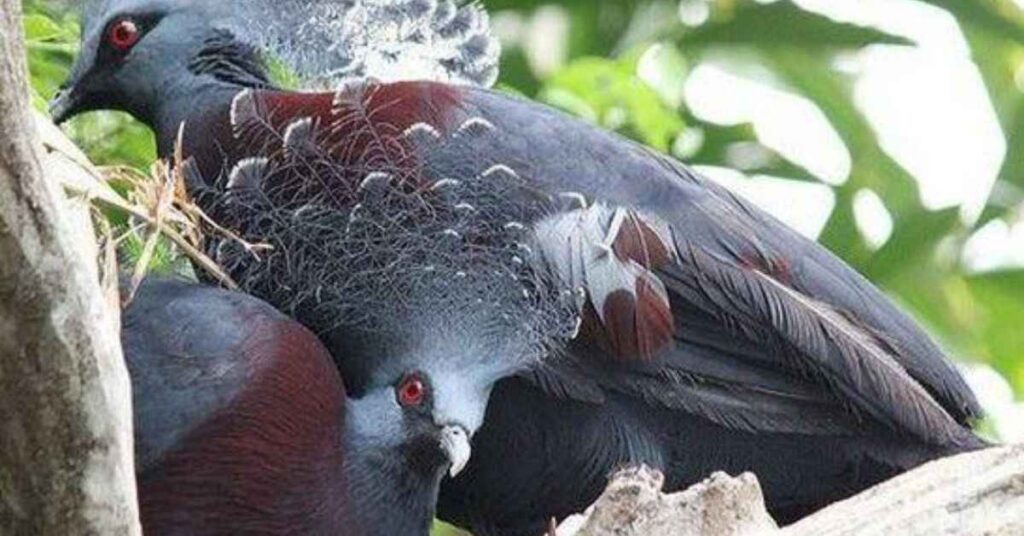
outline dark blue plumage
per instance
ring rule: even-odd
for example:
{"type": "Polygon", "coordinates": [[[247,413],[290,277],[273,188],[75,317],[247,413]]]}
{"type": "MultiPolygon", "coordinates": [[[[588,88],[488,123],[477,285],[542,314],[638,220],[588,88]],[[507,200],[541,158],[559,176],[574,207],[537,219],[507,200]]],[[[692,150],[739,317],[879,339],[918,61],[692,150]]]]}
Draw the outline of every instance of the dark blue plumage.
{"type": "Polygon", "coordinates": [[[480,534],[537,534],[548,516],[569,514],[596,498],[607,472],[626,462],[643,461],[665,470],[670,490],[696,482],[713,469],[753,470],[762,480],[771,512],[786,522],[932,458],[983,446],[968,425],[981,412],[972,393],[938,347],[877,289],[831,254],[735,196],[667,158],[541,107],[481,90],[469,90],[453,123],[477,116],[495,124],[495,132],[429,154],[432,163],[461,161],[469,154],[487,156],[481,166],[503,163],[552,196],[574,191],[589,203],[572,215],[587,222],[538,238],[549,264],[588,291],[582,335],[567,347],[568,355],[552,358],[521,380],[510,380],[496,389],[476,444],[478,453],[464,475],[443,489],[439,512],[471,526],[480,534]],[[620,258],[632,260],[664,287],[654,295],[670,309],[670,321],[662,334],[662,308],[650,307],[646,317],[636,312],[623,324],[595,319],[593,291],[606,292],[562,265],[587,263],[586,252],[574,257],[572,235],[594,220],[620,258]],[[609,344],[609,332],[626,329],[637,333],[624,344],[609,344]],[[529,437],[538,450],[504,447],[515,437],[529,437]],[[615,230],[615,206],[628,208],[615,230]],[[509,479],[509,464],[522,469],[509,479]],[[587,220],[594,211],[608,214],[587,220]],[[654,326],[643,335],[643,322],[654,326]]]}
{"type": "MultiPolygon", "coordinates": [[[[321,336],[358,392],[393,380],[397,367],[422,366],[473,387],[437,390],[471,432],[484,424],[474,442],[478,452],[463,475],[443,487],[439,513],[485,535],[538,533],[549,520],[584,507],[597,494],[607,473],[624,462],[646,462],[664,470],[672,490],[698,480],[715,470],[754,470],[761,476],[771,511],[786,521],[931,458],[983,446],[968,426],[980,411],[974,396],[935,343],[876,288],[824,249],[675,161],[543,106],[488,90],[433,82],[352,82],[336,93],[306,94],[274,90],[238,78],[260,63],[257,56],[221,55],[214,69],[162,68],[133,59],[155,54],[181,66],[210,51],[203,44],[217,25],[176,11],[154,25],[122,64],[112,67],[84,55],[68,90],[57,102],[58,119],[98,106],[126,109],[155,127],[163,156],[169,155],[181,129],[188,187],[207,213],[251,241],[268,241],[275,247],[259,262],[228,240],[215,240],[209,251],[249,290],[286,310],[321,336]],[[486,399],[497,381],[486,417],[464,409],[486,399]]],[[[116,20],[132,10],[109,12],[96,20],[116,20]]]]}
{"type": "Polygon", "coordinates": [[[243,294],[176,281],[147,281],[123,315],[122,340],[133,387],[136,459],[142,522],[146,534],[190,536],[224,534],[379,536],[429,534],[440,479],[450,463],[451,447],[444,438],[449,427],[432,422],[429,399],[420,406],[402,406],[398,386],[348,399],[331,357],[312,334],[265,303],[243,294]]]}
{"type": "Polygon", "coordinates": [[[484,425],[474,439],[474,456],[459,478],[443,483],[437,514],[451,523],[472,528],[474,534],[530,536],[542,535],[548,518],[564,519],[591,504],[606,487],[608,474],[621,467],[643,463],[665,472],[667,490],[682,490],[720,469],[734,475],[750,470],[759,477],[770,513],[785,524],[926,461],[960,451],[956,447],[932,446],[909,440],[871,422],[858,423],[856,432],[834,434],[756,433],[720,426],[698,416],[649,404],[634,396],[609,391],[600,404],[551,397],[526,380],[517,378],[501,381],[492,394],[484,425]]]}

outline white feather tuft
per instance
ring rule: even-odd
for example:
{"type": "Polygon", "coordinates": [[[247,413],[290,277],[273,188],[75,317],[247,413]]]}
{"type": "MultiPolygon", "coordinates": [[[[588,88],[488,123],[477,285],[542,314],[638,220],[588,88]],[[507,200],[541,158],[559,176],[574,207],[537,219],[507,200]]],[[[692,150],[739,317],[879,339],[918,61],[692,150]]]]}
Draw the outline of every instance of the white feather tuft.
{"type": "Polygon", "coordinates": [[[244,159],[240,161],[232,168],[227,185],[227,190],[257,190],[267,172],[269,160],[264,157],[253,157],[244,159]]]}

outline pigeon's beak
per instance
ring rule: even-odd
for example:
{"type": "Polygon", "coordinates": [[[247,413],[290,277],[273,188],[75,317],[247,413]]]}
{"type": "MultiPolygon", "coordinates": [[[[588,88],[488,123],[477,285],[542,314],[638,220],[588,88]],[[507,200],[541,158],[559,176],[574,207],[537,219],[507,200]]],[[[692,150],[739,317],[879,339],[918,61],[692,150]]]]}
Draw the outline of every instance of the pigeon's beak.
{"type": "Polygon", "coordinates": [[[49,111],[54,122],[58,125],[68,120],[79,112],[80,103],[77,97],[73,87],[62,87],[49,103],[49,111]]]}
{"type": "Polygon", "coordinates": [[[92,56],[83,54],[78,57],[69,74],[49,104],[49,113],[56,124],[62,124],[77,115],[97,108],[89,103],[95,100],[97,82],[102,81],[103,77],[97,78],[88,66],[92,64],[92,56]]]}
{"type": "Polygon", "coordinates": [[[440,446],[450,461],[449,475],[454,478],[466,467],[471,455],[471,448],[469,440],[469,434],[465,428],[459,425],[447,425],[442,428],[440,439],[440,446]]]}

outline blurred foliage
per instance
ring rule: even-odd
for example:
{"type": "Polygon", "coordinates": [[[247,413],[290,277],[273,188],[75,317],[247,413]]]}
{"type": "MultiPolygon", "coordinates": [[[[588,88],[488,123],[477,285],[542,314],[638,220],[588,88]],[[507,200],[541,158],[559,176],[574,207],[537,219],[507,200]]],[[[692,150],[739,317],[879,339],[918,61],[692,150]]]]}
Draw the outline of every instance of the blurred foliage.
{"type": "MultiPolygon", "coordinates": [[[[854,77],[835,68],[837,58],[868,46],[915,46],[904,37],[837,21],[787,1],[707,0],[674,0],[483,0],[506,40],[499,87],[545,102],[693,163],[739,168],[751,175],[763,174],[795,180],[821,182],[811,173],[763,144],[750,124],[718,125],[699,119],[685,101],[683,88],[693,68],[709,58],[735,65],[735,72],[806,98],[819,108],[850,152],[852,166],[847,180],[833,188],[837,204],[819,240],[912,310],[962,359],[990,363],[1024,393],[1024,269],[975,275],[963,266],[961,253],[968,238],[983,225],[999,218],[1011,223],[1021,217],[1024,200],[1024,12],[1011,0],[924,0],[957,18],[1007,138],[1007,157],[988,204],[978,220],[966,222],[957,209],[930,211],[924,207],[915,178],[881,147],[875,131],[853,98],[854,77]],[[856,194],[870,189],[883,201],[895,224],[892,236],[879,248],[873,247],[857,228],[853,205],[856,194]],[[756,149],[757,159],[746,165],[730,157],[734,148],[756,149]],[[552,31],[564,28],[564,43],[549,42],[552,31]],[[683,11],[697,17],[679,17],[683,11]]],[[[42,108],[64,78],[78,44],[75,17],[34,0],[26,0],[26,26],[35,103],[42,108]]],[[[74,120],[68,130],[97,162],[146,168],[154,158],[151,134],[122,114],[98,113],[74,120]]]]}
{"type": "Polygon", "coordinates": [[[1024,12],[1010,0],[927,0],[954,15],[964,32],[1007,137],[1008,151],[997,187],[978,221],[965,222],[958,209],[926,210],[914,177],[882,148],[874,129],[853,99],[855,78],[836,69],[836,59],[869,45],[914,46],[907,38],[845,23],[803,9],[789,1],[716,0],[650,1],[630,0],[597,3],[587,0],[539,1],[485,0],[500,21],[506,17],[528,27],[555,13],[569,21],[569,41],[563,65],[550,72],[532,67],[529,41],[506,44],[502,80],[505,85],[694,163],[739,168],[729,155],[736,146],[755,147],[761,155],[756,166],[741,169],[748,174],[818,181],[810,172],[761,144],[751,124],[719,125],[698,120],[680,96],[690,70],[708,58],[734,65],[732,72],[806,98],[821,110],[850,153],[852,164],[847,180],[833,189],[837,204],[819,240],[887,291],[923,321],[960,359],[990,363],[1024,393],[1024,297],[1024,270],[1005,270],[997,273],[973,274],[960,263],[966,239],[992,219],[1017,220],[1024,200],[1024,97],[1020,82],[1024,61],[1024,12]],[[871,190],[882,199],[895,224],[892,235],[881,248],[875,249],[857,228],[853,205],[857,192],[871,190]],[[652,54],[671,58],[661,67],[637,69],[652,54]],[[689,26],[678,15],[685,11],[700,21],[689,26]],[[673,68],[671,79],[655,74],[673,68]],[[630,90],[637,84],[650,86],[650,90],[630,90]]]}
{"type": "Polygon", "coordinates": [[[637,56],[614,60],[594,57],[579,59],[551,77],[538,96],[540,100],[569,111],[612,130],[617,130],[663,151],[667,151],[673,142],[683,132],[684,122],[673,106],[652,87],[637,75],[637,56]]]}

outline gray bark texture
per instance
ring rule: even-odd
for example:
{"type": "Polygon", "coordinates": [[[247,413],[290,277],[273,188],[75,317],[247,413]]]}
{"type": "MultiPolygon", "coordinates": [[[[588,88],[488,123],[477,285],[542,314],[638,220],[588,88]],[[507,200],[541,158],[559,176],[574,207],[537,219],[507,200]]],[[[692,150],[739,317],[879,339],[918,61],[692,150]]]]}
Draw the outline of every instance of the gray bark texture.
{"type": "Polygon", "coordinates": [[[554,534],[558,536],[742,536],[778,533],[777,526],[766,510],[758,481],[752,473],[746,473],[734,478],[720,472],[682,492],[671,494],[662,493],[663,477],[658,471],[645,467],[624,469],[613,476],[606,490],[584,514],[566,519],[554,534]]]}
{"type": "Polygon", "coordinates": [[[668,494],[661,493],[662,479],[657,472],[646,468],[625,470],[615,475],[603,495],[582,515],[567,519],[554,533],[558,536],[873,536],[881,535],[926,536],[1019,536],[1024,535],[1024,444],[985,450],[934,461],[826,508],[790,526],[778,529],[767,513],[756,477],[748,473],[735,478],[719,473],[683,492],[668,494]]]}
{"type": "Polygon", "coordinates": [[[97,266],[97,250],[86,199],[68,200],[61,189],[62,174],[86,173],[63,154],[42,145],[30,111],[19,0],[0,0],[0,535],[140,535],[135,494],[132,442],[130,383],[120,350],[116,308],[101,291],[97,266]]]}

